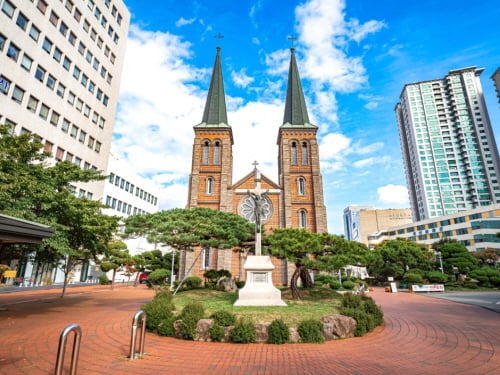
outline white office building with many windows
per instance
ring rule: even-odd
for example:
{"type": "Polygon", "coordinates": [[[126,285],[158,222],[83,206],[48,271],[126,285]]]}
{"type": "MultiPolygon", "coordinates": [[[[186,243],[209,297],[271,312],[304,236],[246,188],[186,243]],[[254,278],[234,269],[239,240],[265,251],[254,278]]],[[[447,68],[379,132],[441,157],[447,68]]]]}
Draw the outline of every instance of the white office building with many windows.
{"type": "MultiPolygon", "coordinates": [[[[130,15],[122,0],[0,0],[0,124],[14,124],[14,133],[32,132],[39,136],[47,151],[52,153],[53,161],[68,160],[84,169],[91,169],[106,172],[110,150],[129,23],[130,15]]],[[[75,186],[77,195],[100,200],[103,196],[104,182],[94,182],[75,186]]]]}
{"type": "Polygon", "coordinates": [[[444,78],[405,85],[395,109],[398,123],[401,145],[413,220],[418,221],[430,218],[451,215],[459,212],[493,204],[500,203],[500,164],[498,151],[483,94],[480,76],[483,70],[474,67],[450,71],[444,78]]]}

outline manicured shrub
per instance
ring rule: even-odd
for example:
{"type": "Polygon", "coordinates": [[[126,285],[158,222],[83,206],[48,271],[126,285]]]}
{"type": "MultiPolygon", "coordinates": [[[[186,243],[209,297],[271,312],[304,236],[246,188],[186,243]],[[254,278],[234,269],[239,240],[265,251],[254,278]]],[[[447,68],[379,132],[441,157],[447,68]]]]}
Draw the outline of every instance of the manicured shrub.
{"type": "Polygon", "coordinates": [[[170,271],[165,269],[157,269],[149,274],[147,280],[147,282],[148,286],[159,285],[159,286],[167,284],[167,279],[168,279],[170,275],[170,271]]]}
{"type": "Polygon", "coordinates": [[[324,342],[324,337],[322,333],[323,328],[323,324],[321,321],[313,319],[308,319],[300,322],[297,328],[298,333],[301,339],[301,342],[306,343],[320,343],[324,342]]]}
{"type": "Polygon", "coordinates": [[[347,280],[342,282],[342,286],[344,289],[351,290],[353,289],[355,284],[354,282],[350,280],[347,280]]]}
{"type": "Polygon", "coordinates": [[[286,343],[289,339],[290,335],[289,329],[285,322],[281,319],[277,319],[270,323],[268,330],[268,343],[273,344],[282,344],[286,343]]]}
{"type": "Polygon", "coordinates": [[[329,283],[330,288],[336,290],[340,288],[341,286],[340,282],[338,280],[334,279],[329,283]]]}
{"type": "Polygon", "coordinates": [[[104,285],[109,284],[110,281],[106,274],[103,274],[98,277],[99,283],[100,285],[104,285]]]}
{"type": "Polygon", "coordinates": [[[162,336],[168,336],[173,337],[175,333],[174,327],[174,323],[177,319],[177,317],[173,315],[168,318],[162,320],[158,326],[158,334],[162,336]]]}
{"type": "Polygon", "coordinates": [[[223,327],[217,323],[215,321],[214,323],[209,329],[210,338],[214,341],[221,342],[224,337],[225,332],[223,327]]]}
{"type": "Polygon", "coordinates": [[[236,281],[236,285],[238,289],[240,289],[244,287],[245,283],[245,281],[236,281]]]}
{"type": "Polygon", "coordinates": [[[342,299],[340,313],[343,315],[351,317],[355,319],[357,323],[355,334],[355,336],[362,336],[368,332],[370,332],[376,327],[383,323],[383,312],[375,303],[372,298],[361,295],[349,294],[344,295],[342,299]]]}
{"type": "Polygon", "coordinates": [[[209,318],[214,319],[215,323],[223,327],[227,326],[231,326],[235,324],[236,320],[236,316],[230,312],[225,310],[221,310],[214,312],[209,318]]]}
{"type": "Polygon", "coordinates": [[[422,283],[423,277],[421,273],[413,272],[406,272],[403,277],[403,280],[408,282],[409,283],[422,283]]]}
{"type": "Polygon", "coordinates": [[[191,276],[186,278],[183,284],[186,289],[195,289],[200,287],[202,283],[202,279],[196,276],[191,276]]]}
{"type": "Polygon", "coordinates": [[[314,277],[315,283],[319,283],[323,285],[325,284],[329,284],[335,279],[333,276],[324,274],[316,274],[314,277]]]}
{"type": "Polygon", "coordinates": [[[172,302],[172,297],[170,292],[166,291],[161,291],[155,296],[153,300],[148,303],[144,304],[141,308],[145,312],[146,316],[146,325],[147,329],[153,332],[158,332],[159,325],[165,320],[167,320],[173,317],[173,311],[175,310],[175,306],[172,302]]]}
{"type": "Polygon", "coordinates": [[[242,318],[237,321],[230,334],[230,340],[235,343],[252,343],[256,341],[256,336],[255,327],[252,321],[242,318]]]}
{"type": "Polygon", "coordinates": [[[183,309],[181,313],[180,318],[182,321],[181,330],[181,334],[182,338],[189,340],[193,340],[196,336],[197,324],[199,320],[203,318],[205,313],[204,308],[202,304],[197,302],[193,302],[186,305],[183,309]]]}
{"type": "Polygon", "coordinates": [[[448,275],[439,271],[432,271],[427,274],[427,279],[432,283],[437,283],[442,284],[447,282],[448,280],[448,275]]]}

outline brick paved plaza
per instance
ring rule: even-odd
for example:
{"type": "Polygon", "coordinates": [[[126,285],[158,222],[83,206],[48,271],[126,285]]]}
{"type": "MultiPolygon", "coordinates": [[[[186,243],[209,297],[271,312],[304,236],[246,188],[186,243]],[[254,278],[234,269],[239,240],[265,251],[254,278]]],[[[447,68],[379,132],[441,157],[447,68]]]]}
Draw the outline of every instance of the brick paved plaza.
{"type": "MultiPolygon", "coordinates": [[[[407,293],[386,293],[379,289],[371,294],[384,311],[386,325],[363,337],[317,344],[288,344],[284,345],[207,343],[183,341],[147,333],[145,341],[146,357],[128,361],[132,320],[134,315],[142,304],[151,300],[154,293],[143,286],[118,288],[113,291],[107,286],[70,288],[65,298],[59,298],[60,290],[42,290],[0,294],[0,374],[54,374],[59,338],[63,329],[71,323],[79,324],[82,330],[82,338],[77,374],[142,374],[212,374],[216,375],[263,374],[301,375],[306,374],[370,374],[441,374],[500,374],[500,314],[478,307],[407,293]]],[[[68,349],[73,345],[73,333],[68,336],[68,349]]],[[[65,363],[69,364],[71,354],[67,352],[65,363]]]]}

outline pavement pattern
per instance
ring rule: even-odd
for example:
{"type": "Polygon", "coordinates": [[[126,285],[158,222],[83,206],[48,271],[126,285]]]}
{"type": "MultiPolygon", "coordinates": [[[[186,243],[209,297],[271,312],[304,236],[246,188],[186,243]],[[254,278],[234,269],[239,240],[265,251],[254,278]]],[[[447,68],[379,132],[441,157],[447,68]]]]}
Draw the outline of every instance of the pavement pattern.
{"type": "MultiPolygon", "coordinates": [[[[433,374],[447,375],[500,374],[500,314],[480,307],[427,297],[419,294],[401,293],[387,293],[378,288],[370,294],[383,309],[385,324],[363,337],[332,341],[321,344],[286,344],[282,345],[213,343],[185,341],[146,333],[144,358],[129,360],[132,320],[142,304],[152,300],[153,292],[142,285],[116,288],[97,286],[69,288],[66,297],[60,298],[60,289],[5,293],[0,293],[0,374],[27,374],[31,375],[54,374],[60,335],[66,326],[75,323],[81,326],[82,334],[77,374],[136,375],[160,374],[193,375],[203,374],[216,375],[298,375],[309,374],[319,375],[433,374]]],[[[68,336],[64,373],[68,373],[73,337],[72,332],[68,336]]]]}

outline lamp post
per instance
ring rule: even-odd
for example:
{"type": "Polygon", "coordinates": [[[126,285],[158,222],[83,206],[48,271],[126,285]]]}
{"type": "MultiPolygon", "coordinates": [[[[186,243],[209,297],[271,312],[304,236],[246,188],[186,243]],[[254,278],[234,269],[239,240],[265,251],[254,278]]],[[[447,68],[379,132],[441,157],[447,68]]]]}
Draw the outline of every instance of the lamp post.
{"type": "Polygon", "coordinates": [[[442,256],[441,252],[436,252],[436,255],[440,263],[440,269],[442,273],[444,273],[442,260],[442,256]]]}
{"type": "Polygon", "coordinates": [[[171,264],[171,270],[170,281],[170,285],[171,289],[173,289],[174,277],[174,273],[175,255],[175,251],[172,247],[171,251],[172,255],[171,264]]]}

